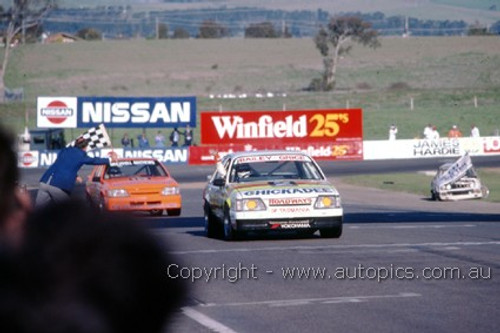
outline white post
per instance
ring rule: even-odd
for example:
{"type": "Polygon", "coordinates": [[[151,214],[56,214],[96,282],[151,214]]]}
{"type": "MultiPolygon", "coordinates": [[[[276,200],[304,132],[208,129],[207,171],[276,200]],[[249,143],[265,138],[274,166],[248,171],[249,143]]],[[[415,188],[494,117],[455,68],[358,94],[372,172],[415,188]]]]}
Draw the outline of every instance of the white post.
{"type": "Polygon", "coordinates": [[[287,104],[283,103],[283,111],[286,111],[286,105],[287,104]]]}
{"type": "Polygon", "coordinates": [[[346,109],[350,109],[350,101],[348,100],[346,100],[346,109]]]}
{"type": "Polygon", "coordinates": [[[410,99],[410,110],[414,110],[414,100],[412,96],[410,99]]]}
{"type": "Polygon", "coordinates": [[[28,127],[29,127],[29,112],[27,107],[25,107],[25,126],[28,127]]]}
{"type": "Polygon", "coordinates": [[[159,37],[159,22],[158,17],[155,17],[155,26],[156,38],[158,41],[159,37]]]}
{"type": "Polygon", "coordinates": [[[474,96],[474,107],[477,108],[478,107],[478,103],[477,96],[474,96]]]}

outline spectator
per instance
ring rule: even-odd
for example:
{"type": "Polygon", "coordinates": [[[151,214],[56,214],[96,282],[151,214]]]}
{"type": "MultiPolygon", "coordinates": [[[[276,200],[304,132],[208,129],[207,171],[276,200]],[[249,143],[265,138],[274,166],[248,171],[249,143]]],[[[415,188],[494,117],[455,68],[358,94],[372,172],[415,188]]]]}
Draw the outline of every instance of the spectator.
{"type": "Polygon", "coordinates": [[[392,124],[389,129],[389,140],[391,141],[396,140],[397,135],[398,131],[398,128],[394,125],[396,124],[392,124]]]}
{"type": "Polygon", "coordinates": [[[174,147],[178,147],[180,136],[180,131],[179,133],[177,126],[171,133],[169,138],[171,142],[171,146],[174,147]]]}
{"type": "Polygon", "coordinates": [[[191,146],[192,144],[193,136],[193,132],[191,128],[190,129],[190,125],[186,125],[186,128],[183,134],[184,136],[184,146],[191,146]]]}
{"type": "Polygon", "coordinates": [[[440,138],[440,134],[439,133],[436,126],[433,126],[432,129],[432,131],[430,135],[430,139],[435,140],[436,140],[440,138]]]}
{"type": "Polygon", "coordinates": [[[424,139],[432,139],[433,135],[433,127],[431,123],[430,123],[424,128],[423,135],[424,139]]]}
{"type": "Polygon", "coordinates": [[[475,124],[472,124],[471,127],[471,137],[480,137],[480,132],[478,128],[475,124]]]}
{"type": "Polygon", "coordinates": [[[457,138],[462,137],[462,133],[461,132],[458,128],[457,125],[453,125],[451,129],[449,130],[448,134],[448,138],[457,138]]]}
{"type": "MultiPolygon", "coordinates": [[[[88,156],[85,151],[88,145],[88,141],[81,137],[76,140],[75,147],[67,147],[63,149],[58,153],[56,161],[45,171],[40,180],[40,184],[34,206],[39,207],[54,203],[62,202],[68,200],[74,188],[75,182],[78,176],[79,169],[85,164],[89,165],[110,164],[110,158],[93,158],[88,156]]],[[[113,161],[116,157],[112,157],[113,161]]]]}
{"type": "Polygon", "coordinates": [[[128,133],[124,133],[124,134],[121,140],[121,145],[122,143],[123,148],[127,148],[131,146],[131,141],[129,137],[128,133]]]}
{"type": "Polygon", "coordinates": [[[138,141],[138,144],[139,148],[149,148],[149,140],[148,140],[146,135],[144,131],[142,134],[141,134],[137,137],[138,141]]]}
{"type": "Polygon", "coordinates": [[[165,138],[162,133],[161,130],[158,130],[157,135],[155,137],[155,146],[159,148],[165,147],[165,138]]]}

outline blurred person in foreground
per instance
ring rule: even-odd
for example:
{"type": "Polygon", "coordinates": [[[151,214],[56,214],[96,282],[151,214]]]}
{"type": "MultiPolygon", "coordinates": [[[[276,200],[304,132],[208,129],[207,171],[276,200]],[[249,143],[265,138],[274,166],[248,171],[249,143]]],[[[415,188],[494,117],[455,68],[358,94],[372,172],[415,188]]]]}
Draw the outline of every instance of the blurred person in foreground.
{"type": "Polygon", "coordinates": [[[116,160],[116,156],[108,158],[91,157],[87,155],[86,150],[88,145],[88,141],[81,137],[76,140],[74,147],[66,147],[59,152],[55,161],[46,171],[40,179],[39,189],[36,197],[35,204],[37,208],[45,206],[51,203],[60,203],[69,199],[74,188],[78,176],[78,172],[84,164],[91,165],[108,164],[116,160]]]}
{"type": "Polygon", "coordinates": [[[169,278],[165,268],[173,262],[166,250],[152,234],[129,216],[110,214],[101,214],[84,203],[69,200],[59,204],[49,205],[31,213],[27,193],[18,191],[17,184],[19,173],[13,139],[4,129],[0,129],[0,332],[38,333],[54,333],[65,332],[84,333],[163,332],[170,316],[183,303],[186,287],[182,280],[169,278]]]}
{"type": "Polygon", "coordinates": [[[13,136],[0,124],[0,245],[1,251],[5,250],[5,247],[18,246],[21,241],[24,227],[24,222],[31,208],[29,193],[18,186],[19,176],[19,171],[17,165],[17,154],[14,148],[15,141],[13,136]]]}
{"type": "Polygon", "coordinates": [[[70,332],[82,333],[163,332],[170,317],[182,303],[186,287],[181,280],[169,278],[165,269],[172,261],[166,250],[155,237],[131,217],[114,213],[100,213],[96,210],[90,209],[84,203],[70,200],[60,204],[49,205],[32,213],[27,221],[24,245],[13,262],[0,277],[0,332],[34,332],[47,333],[70,332]]]}

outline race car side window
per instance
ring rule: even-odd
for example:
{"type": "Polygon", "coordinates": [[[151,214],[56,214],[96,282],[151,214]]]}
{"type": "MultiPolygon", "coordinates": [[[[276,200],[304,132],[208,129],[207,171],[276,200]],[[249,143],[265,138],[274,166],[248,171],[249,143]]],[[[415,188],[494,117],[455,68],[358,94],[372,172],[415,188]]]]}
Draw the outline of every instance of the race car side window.
{"type": "Polygon", "coordinates": [[[94,175],[92,179],[93,182],[99,182],[105,168],[105,167],[103,164],[102,166],[98,166],[94,175]]]}
{"type": "Polygon", "coordinates": [[[220,179],[223,178],[224,180],[227,173],[230,163],[231,159],[227,159],[220,162],[223,165],[218,165],[216,169],[215,175],[214,175],[213,179],[220,179]]]}
{"type": "Polygon", "coordinates": [[[320,172],[315,165],[311,162],[304,162],[306,163],[301,163],[298,166],[299,169],[301,174],[301,178],[306,179],[322,179],[321,173],[320,172]]]}

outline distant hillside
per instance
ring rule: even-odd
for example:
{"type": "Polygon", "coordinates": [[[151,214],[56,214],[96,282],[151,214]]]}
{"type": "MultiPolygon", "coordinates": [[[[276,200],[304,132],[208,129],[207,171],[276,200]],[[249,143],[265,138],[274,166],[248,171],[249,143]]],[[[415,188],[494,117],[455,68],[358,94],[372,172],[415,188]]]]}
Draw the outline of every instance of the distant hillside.
{"type": "MultiPolygon", "coordinates": [[[[263,22],[270,23],[274,31],[272,36],[311,37],[316,34],[320,26],[325,25],[334,14],[323,9],[309,10],[289,10],[251,7],[190,8],[170,10],[162,9],[144,11],[128,6],[108,6],[77,8],[60,8],[51,12],[43,20],[44,31],[51,32],[63,31],[74,35],[81,30],[91,28],[100,32],[107,39],[148,38],[175,38],[179,35],[173,33],[182,30],[184,38],[191,37],[198,37],[201,27],[207,21],[212,21],[223,28],[224,34],[217,37],[242,37],[247,36],[247,29],[252,26],[263,22]],[[164,27],[164,34],[159,37],[159,29],[160,25],[164,27]]],[[[380,11],[370,12],[342,12],[341,15],[355,15],[370,23],[379,34],[397,36],[405,35],[420,36],[448,36],[469,34],[471,27],[480,34],[483,29],[486,33],[487,26],[478,22],[468,23],[463,20],[438,19],[433,20],[401,15],[395,15],[389,16],[380,11]]],[[[500,33],[500,20],[490,28],[490,33],[495,34],[500,33]]]]}
{"type": "Polygon", "coordinates": [[[250,26],[264,22],[271,23],[275,31],[274,36],[311,37],[317,33],[319,26],[326,24],[333,15],[360,15],[363,20],[370,22],[381,35],[445,36],[468,35],[472,26],[475,31],[488,31],[493,34],[500,34],[500,0],[455,0],[360,0],[342,1],[320,0],[313,1],[291,0],[210,0],[122,0],[94,1],[59,0],[59,6],[43,18],[43,30],[48,33],[61,32],[75,34],[84,29],[97,30],[105,39],[150,38],[158,38],[160,25],[164,31],[162,39],[180,36],[189,37],[198,37],[200,25],[207,21],[213,21],[225,30],[221,37],[246,37],[246,29],[250,26]]]}
{"type": "MultiPolygon", "coordinates": [[[[298,10],[313,10],[321,9],[331,13],[359,11],[363,13],[381,11],[387,16],[396,15],[412,16],[421,19],[444,20],[463,20],[468,23],[478,22],[487,25],[500,20],[500,0],[355,0],[343,1],[321,0],[271,0],[267,1],[257,0],[127,0],[58,0],[60,7],[90,7],[111,5],[116,6],[122,6],[131,5],[136,11],[147,10],[167,10],[224,7],[228,8],[239,7],[251,7],[273,9],[280,9],[289,11],[298,10]]],[[[0,4],[6,7],[10,6],[12,0],[0,0],[0,4]]]]}

